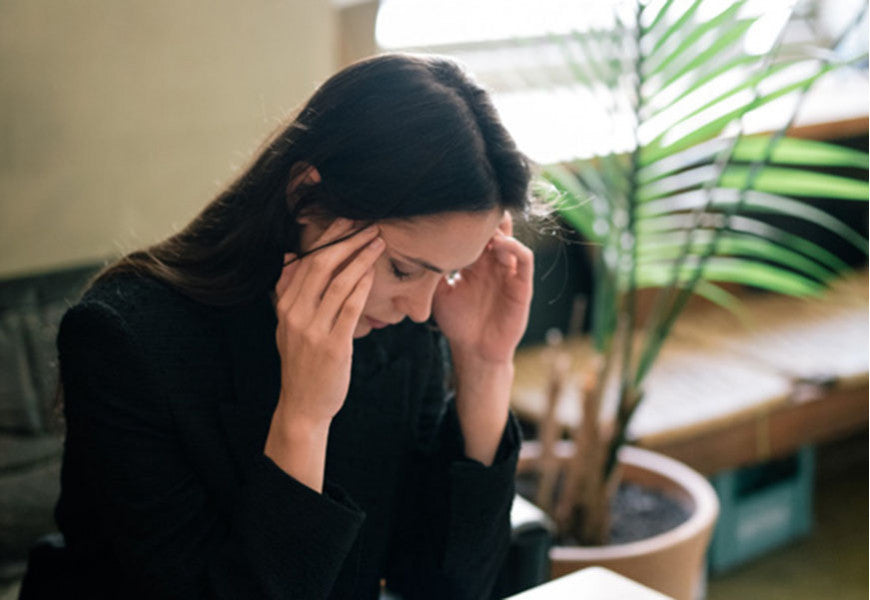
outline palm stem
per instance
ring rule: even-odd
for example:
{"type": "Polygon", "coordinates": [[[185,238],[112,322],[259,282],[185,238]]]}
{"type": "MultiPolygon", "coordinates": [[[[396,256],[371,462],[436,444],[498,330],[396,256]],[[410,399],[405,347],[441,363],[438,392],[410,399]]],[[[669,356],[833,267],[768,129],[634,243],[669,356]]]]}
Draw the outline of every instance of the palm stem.
{"type": "MultiPolygon", "coordinates": [[[[619,240],[620,256],[628,242],[630,254],[627,291],[623,305],[625,310],[626,322],[622,330],[621,348],[622,352],[620,381],[614,437],[609,441],[607,457],[605,464],[605,480],[609,477],[616,465],[618,449],[624,441],[625,429],[636,407],[636,395],[632,381],[632,364],[637,313],[637,238],[635,225],[637,202],[637,177],[639,156],[641,147],[637,126],[635,126],[635,147],[631,156],[631,175],[627,207],[627,224],[625,230],[627,237],[619,240]]],[[[635,63],[634,100],[633,113],[638,120],[643,107],[643,98],[641,93],[642,71],[644,56],[640,46],[640,40],[642,35],[641,18],[641,7],[638,2],[635,13],[635,63]]],[[[617,269],[623,269],[621,258],[617,269]]]]}

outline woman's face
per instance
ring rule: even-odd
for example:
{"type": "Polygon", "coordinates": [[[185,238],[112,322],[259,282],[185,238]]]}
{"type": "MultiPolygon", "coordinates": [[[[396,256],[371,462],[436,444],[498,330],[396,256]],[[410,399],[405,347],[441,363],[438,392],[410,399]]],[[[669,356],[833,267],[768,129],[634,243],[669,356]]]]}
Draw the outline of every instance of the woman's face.
{"type": "MultiPolygon", "coordinates": [[[[453,212],[421,217],[383,221],[377,224],[387,247],[374,265],[374,281],[363,312],[354,332],[354,338],[364,337],[374,329],[398,323],[407,317],[416,322],[424,322],[429,319],[435,290],[442,279],[474,263],[482,253],[501,222],[503,215],[500,209],[484,212],[453,212]]],[[[303,233],[302,247],[306,247],[306,238],[313,239],[323,230],[319,227],[308,225],[303,233]]]]}

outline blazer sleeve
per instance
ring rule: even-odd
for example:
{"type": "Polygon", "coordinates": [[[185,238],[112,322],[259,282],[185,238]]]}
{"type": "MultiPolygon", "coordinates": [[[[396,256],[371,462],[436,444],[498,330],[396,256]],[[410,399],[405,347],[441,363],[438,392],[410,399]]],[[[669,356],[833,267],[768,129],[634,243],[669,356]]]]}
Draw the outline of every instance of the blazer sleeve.
{"type": "Polygon", "coordinates": [[[436,598],[475,599],[489,598],[510,543],[510,512],[515,491],[514,480],[521,439],[520,431],[514,415],[510,414],[493,465],[487,466],[465,456],[463,439],[453,396],[446,388],[443,344],[436,344],[443,349],[433,353],[425,386],[425,394],[417,425],[418,446],[413,452],[405,479],[408,483],[401,492],[399,513],[393,536],[392,556],[388,566],[387,586],[409,600],[436,598]]]}
{"type": "Polygon", "coordinates": [[[327,490],[322,496],[286,474],[265,456],[260,457],[228,512],[217,507],[214,499],[194,472],[173,429],[172,414],[160,379],[124,320],[112,307],[98,301],[71,308],[62,323],[58,339],[68,432],[66,451],[69,461],[64,468],[88,479],[93,501],[93,531],[109,543],[123,573],[123,580],[147,598],[261,598],[265,599],[326,598],[363,522],[364,514],[338,490],[327,490]]]}

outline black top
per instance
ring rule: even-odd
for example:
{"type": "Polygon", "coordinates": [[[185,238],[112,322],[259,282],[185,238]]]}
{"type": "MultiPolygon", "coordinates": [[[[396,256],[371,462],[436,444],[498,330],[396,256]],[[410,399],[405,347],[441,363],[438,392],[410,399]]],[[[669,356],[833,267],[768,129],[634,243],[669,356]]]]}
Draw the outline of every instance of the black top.
{"type": "Polygon", "coordinates": [[[512,416],[492,467],[464,458],[462,437],[451,396],[446,391],[442,336],[408,320],[355,341],[351,382],[346,402],[332,422],[328,441],[324,493],[319,495],[284,472],[262,453],[280,386],[280,361],[275,342],[276,317],[269,297],[229,310],[197,304],[155,280],[125,276],[96,285],[62,320],[58,341],[67,425],[61,495],[55,514],[65,540],[69,597],[108,598],[377,598],[382,578],[405,598],[487,598],[507,548],[510,532],[509,515],[520,435],[512,416]]]}

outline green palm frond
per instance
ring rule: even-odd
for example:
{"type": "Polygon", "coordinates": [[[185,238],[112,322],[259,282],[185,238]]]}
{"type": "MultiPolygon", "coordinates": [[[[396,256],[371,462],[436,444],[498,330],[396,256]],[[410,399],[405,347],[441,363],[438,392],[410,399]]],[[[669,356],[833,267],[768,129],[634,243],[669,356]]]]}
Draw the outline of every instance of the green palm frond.
{"type": "MultiPolygon", "coordinates": [[[[737,283],[791,295],[814,295],[847,267],[839,258],[809,240],[787,232],[767,222],[771,215],[801,220],[832,233],[867,254],[867,240],[847,225],[805,199],[868,201],[868,154],[832,144],[784,137],[807,91],[826,74],[850,64],[821,49],[781,45],[782,33],[767,53],[755,55],[745,51],[746,38],[761,17],[747,12],[745,0],[731,2],[715,15],[702,15],[703,0],[684,3],[666,2],[637,3],[634,23],[615,16],[613,32],[576,32],[560,39],[561,49],[577,83],[599,100],[616,128],[630,122],[635,130],[636,149],[628,155],[610,153],[587,160],[546,167],[543,175],[559,193],[559,213],[594,246],[593,265],[596,285],[591,305],[594,341],[601,352],[613,346],[613,337],[625,331],[621,389],[640,387],[690,293],[699,294],[733,311],[738,301],[720,286],[724,283],[737,283]],[[793,111],[772,134],[746,135],[745,116],[784,97],[795,98],[793,111]],[[618,325],[627,319],[633,325],[635,289],[661,288],[638,352],[633,351],[631,329],[618,325]]],[[[620,409],[620,415],[631,415],[633,408],[620,409]]],[[[621,393],[621,397],[640,397],[633,393],[621,393]]]]}

